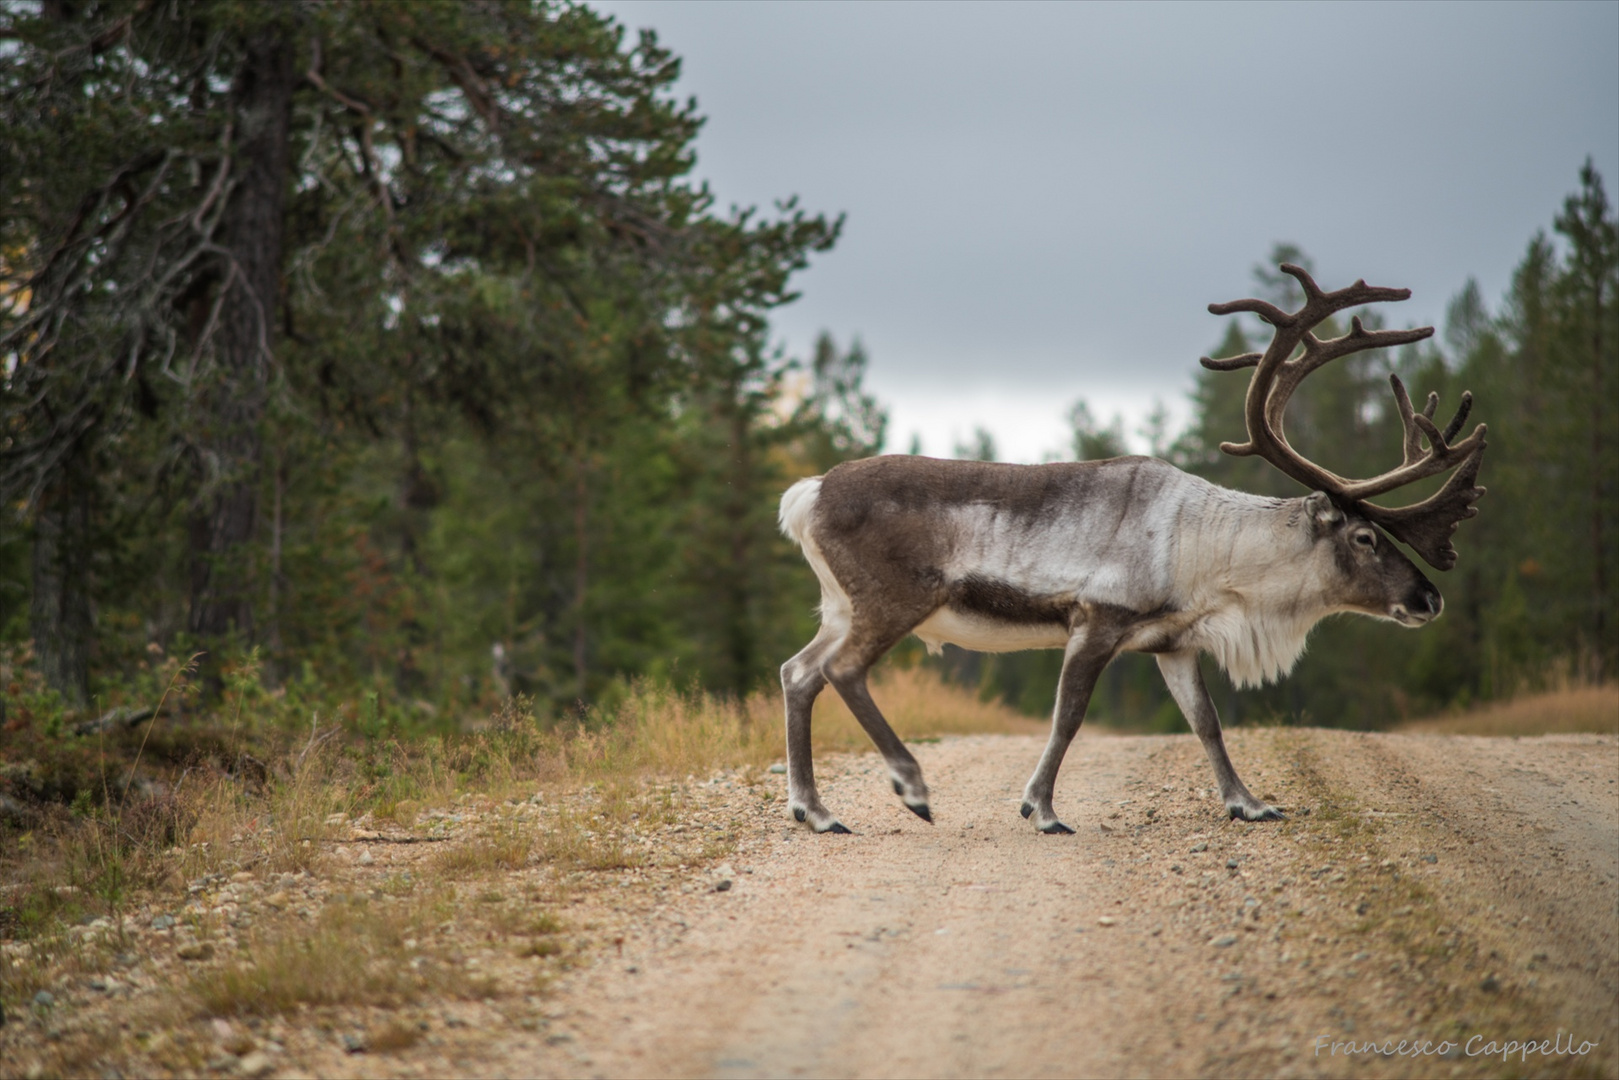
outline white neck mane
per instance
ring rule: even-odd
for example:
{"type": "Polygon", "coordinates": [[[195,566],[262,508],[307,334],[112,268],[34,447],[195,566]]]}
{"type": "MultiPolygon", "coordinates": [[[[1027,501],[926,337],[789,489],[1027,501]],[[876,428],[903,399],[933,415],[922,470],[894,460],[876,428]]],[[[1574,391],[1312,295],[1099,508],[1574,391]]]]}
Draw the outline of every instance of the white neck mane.
{"type": "Polygon", "coordinates": [[[1329,553],[1315,554],[1308,530],[1302,525],[1300,500],[1275,500],[1216,488],[1219,496],[1200,505],[1189,535],[1196,539],[1182,544],[1177,579],[1187,587],[1186,609],[1200,611],[1193,641],[1209,652],[1239,688],[1256,687],[1287,676],[1305,650],[1308,634],[1318,621],[1335,610],[1324,603],[1323,569],[1317,562],[1329,553]]]}

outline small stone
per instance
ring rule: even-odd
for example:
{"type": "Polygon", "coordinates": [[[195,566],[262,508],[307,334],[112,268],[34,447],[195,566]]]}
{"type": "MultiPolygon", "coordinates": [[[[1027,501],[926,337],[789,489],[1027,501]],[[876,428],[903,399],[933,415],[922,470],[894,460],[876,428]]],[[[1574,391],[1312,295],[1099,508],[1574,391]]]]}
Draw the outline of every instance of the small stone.
{"type": "Polygon", "coordinates": [[[1354,961],[1361,962],[1369,960],[1373,957],[1370,952],[1362,951],[1354,954],[1352,958],[1354,961]]]}
{"type": "Polygon", "coordinates": [[[164,914],[156,916],[152,921],[151,928],[156,931],[160,931],[172,929],[177,924],[177,920],[172,916],[164,914]]]}
{"type": "Polygon", "coordinates": [[[1420,861],[1430,864],[1434,864],[1437,863],[1437,855],[1429,853],[1431,854],[1424,854],[1420,856],[1420,861]]]}
{"type": "Polygon", "coordinates": [[[1097,919],[1098,926],[1109,927],[1116,925],[1117,921],[1113,916],[1102,916],[1097,919]]]}
{"type": "Polygon", "coordinates": [[[41,990],[35,994],[32,1000],[34,1006],[38,1008],[52,1008],[55,1004],[55,999],[53,995],[47,991],[41,990]]]}
{"type": "Polygon", "coordinates": [[[204,942],[184,945],[176,950],[176,955],[179,959],[189,961],[204,961],[212,959],[215,953],[212,943],[204,942]]]}
{"type": "Polygon", "coordinates": [[[340,1043],[345,1053],[350,1054],[357,1054],[364,1053],[367,1048],[366,1040],[363,1034],[357,1034],[345,1033],[340,1036],[340,1043]]]}
{"type": "Polygon", "coordinates": [[[368,866],[373,864],[375,861],[374,857],[369,849],[365,849],[360,855],[356,861],[360,865],[368,866]]]}
{"type": "Polygon", "coordinates": [[[1228,869],[1234,870],[1239,868],[1239,864],[1238,860],[1234,858],[1229,858],[1225,864],[1228,869]]]}
{"type": "Polygon", "coordinates": [[[250,871],[241,871],[231,875],[231,881],[235,883],[249,883],[255,880],[255,874],[250,871]]]}
{"type": "Polygon", "coordinates": [[[262,1051],[254,1051],[241,1058],[236,1067],[237,1074],[255,1080],[266,1076],[274,1070],[274,1061],[268,1054],[262,1051]]]}
{"type": "Polygon", "coordinates": [[[1480,984],[1480,989],[1485,992],[1494,993],[1498,992],[1501,988],[1501,984],[1496,974],[1491,972],[1480,984]]]}
{"type": "Polygon", "coordinates": [[[89,979],[87,984],[90,989],[100,992],[105,992],[108,988],[108,980],[102,977],[93,977],[89,979]]]}
{"type": "Polygon", "coordinates": [[[1226,934],[1214,938],[1210,941],[1210,945],[1216,948],[1226,948],[1235,945],[1238,940],[1238,936],[1231,934],[1226,934]]]}
{"type": "Polygon", "coordinates": [[[1192,846],[1189,850],[1192,853],[1199,853],[1207,851],[1209,846],[1207,841],[1200,841],[1192,846]]]}
{"type": "Polygon", "coordinates": [[[782,763],[775,763],[769,766],[768,772],[772,774],[784,774],[788,771],[786,765],[782,763]]]}
{"type": "Polygon", "coordinates": [[[290,900],[288,893],[285,891],[278,891],[265,898],[266,905],[277,910],[282,910],[289,906],[290,900]]]}
{"type": "Polygon", "coordinates": [[[725,892],[731,889],[733,882],[729,879],[722,879],[715,883],[713,890],[716,892],[725,892]]]}

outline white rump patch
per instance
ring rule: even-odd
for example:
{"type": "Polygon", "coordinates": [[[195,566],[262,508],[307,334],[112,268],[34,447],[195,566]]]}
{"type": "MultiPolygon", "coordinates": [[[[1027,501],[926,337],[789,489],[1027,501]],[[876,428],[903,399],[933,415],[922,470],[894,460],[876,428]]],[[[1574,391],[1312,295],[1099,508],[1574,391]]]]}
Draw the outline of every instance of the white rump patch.
{"type": "Polygon", "coordinates": [[[782,532],[800,546],[821,587],[822,597],[819,611],[823,626],[840,635],[847,632],[852,620],[852,605],[845,591],[833,575],[812,533],[813,516],[823,477],[817,476],[798,481],[789,487],[782,497],[778,519],[782,532]]]}

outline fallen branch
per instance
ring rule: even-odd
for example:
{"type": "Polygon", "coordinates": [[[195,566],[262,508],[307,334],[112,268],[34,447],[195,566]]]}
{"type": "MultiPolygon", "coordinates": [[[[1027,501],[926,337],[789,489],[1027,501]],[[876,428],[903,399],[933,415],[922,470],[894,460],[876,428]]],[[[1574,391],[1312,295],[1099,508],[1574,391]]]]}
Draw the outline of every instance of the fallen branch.
{"type": "Polygon", "coordinates": [[[136,708],[120,707],[111,710],[94,719],[81,722],[74,727],[75,734],[86,735],[117,729],[132,729],[140,723],[153,717],[156,711],[153,707],[136,708]]]}

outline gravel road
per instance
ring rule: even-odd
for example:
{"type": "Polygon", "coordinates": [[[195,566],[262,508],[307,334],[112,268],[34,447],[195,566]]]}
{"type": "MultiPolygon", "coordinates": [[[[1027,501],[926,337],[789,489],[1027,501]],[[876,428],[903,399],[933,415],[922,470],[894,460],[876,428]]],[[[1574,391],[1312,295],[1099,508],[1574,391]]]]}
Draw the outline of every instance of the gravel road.
{"type": "Polygon", "coordinates": [[[1077,836],[1040,836],[1017,815],[1020,792],[1042,742],[1031,736],[954,737],[915,748],[934,794],[932,826],[900,807],[875,755],[822,761],[824,800],[857,834],[813,836],[749,793],[742,844],[713,885],[643,909],[624,925],[622,953],[560,986],[549,1036],[492,1043],[477,1072],[524,1074],[691,1076],[1384,1076],[1619,1076],[1619,739],[1595,734],[1504,739],[1271,729],[1233,733],[1232,756],[1255,794],[1290,810],[1287,823],[1223,821],[1204,756],[1193,738],[1083,735],[1072,748],[1059,783],[1058,810],[1077,836]]]}

